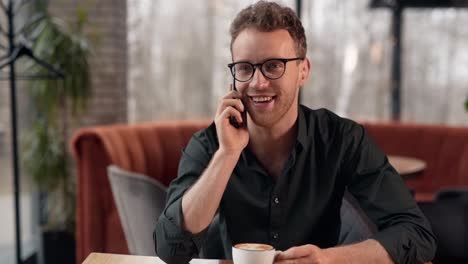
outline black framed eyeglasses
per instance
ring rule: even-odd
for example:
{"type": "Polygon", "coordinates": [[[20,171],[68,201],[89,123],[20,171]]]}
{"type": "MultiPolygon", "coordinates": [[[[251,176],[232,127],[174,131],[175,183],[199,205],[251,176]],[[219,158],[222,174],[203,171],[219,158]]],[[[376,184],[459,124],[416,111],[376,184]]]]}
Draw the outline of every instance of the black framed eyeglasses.
{"type": "Polygon", "coordinates": [[[286,66],[287,62],[291,61],[304,60],[304,57],[298,57],[296,58],[277,58],[269,59],[263,62],[264,63],[253,64],[249,62],[237,62],[228,64],[228,66],[234,79],[240,82],[246,82],[250,80],[254,76],[256,68],[258,67],[264,76],[268,79],[273,80],[281,78],[285,74],[286,66]]]}

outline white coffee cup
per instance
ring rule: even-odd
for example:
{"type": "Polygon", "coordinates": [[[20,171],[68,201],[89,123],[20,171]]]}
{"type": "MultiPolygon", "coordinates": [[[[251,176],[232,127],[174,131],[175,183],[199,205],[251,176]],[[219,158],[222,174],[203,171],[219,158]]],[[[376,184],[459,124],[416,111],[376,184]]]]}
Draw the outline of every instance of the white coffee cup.
{"type": "Polygon", "coordinates": [[[274,248],[270,245],[266,244],[248,243],[243,243],[241,244],[237,244],[232,247],[232,252],[233,260],[234,264],[272,264],[274,260],[276,252],[274,248]]]}

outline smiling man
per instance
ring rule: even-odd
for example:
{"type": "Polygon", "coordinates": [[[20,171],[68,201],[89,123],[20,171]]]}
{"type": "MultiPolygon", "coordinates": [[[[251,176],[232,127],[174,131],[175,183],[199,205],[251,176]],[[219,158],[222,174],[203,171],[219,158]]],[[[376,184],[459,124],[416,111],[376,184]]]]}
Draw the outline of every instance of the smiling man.
{"type": "Polygon", "coordinates": [[[242,10],[231,24],[231,47],[232,63],[228,65],[236,85],[220,100],[213,124],[194,135],[184,151],[180,162],[178,176],[170,185],[167,205],[156,226],[157,254],[164,259],[179,256],[195,257],[201,254],[206,257],[231,258],[231,246],[238,243],[259,243],[270,244],[280,251],[274,263],[421,263],[431,259],[435,252],[435,240],[429,225],[397,173],[390,165],[387,158],[372,141],[362,127],[353,121],[341,118],[326,109],[312,110],[298,103],[299,90],[306,84],[312,66],[306,55],[307,46],[303,26],[292,10],[274,3],[261,1],[242,10]],[[345,190],[351,193],[378,228],[378,232],[367,240],[344,246],[338,246],[341,225],[340,208],[345,190]],[[229,121],[233,117],[240,125],[236,127],[229,121]]]}

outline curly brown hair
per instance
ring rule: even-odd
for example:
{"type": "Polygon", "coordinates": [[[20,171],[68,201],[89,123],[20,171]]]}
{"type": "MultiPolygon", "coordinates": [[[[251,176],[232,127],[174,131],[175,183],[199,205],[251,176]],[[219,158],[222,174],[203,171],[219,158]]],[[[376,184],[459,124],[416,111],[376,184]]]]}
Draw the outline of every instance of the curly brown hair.
{"type": "Polygon", "coordinates": [[[241,31],[247,28],[254,28],[263,32],[270,32],[279,29],[283,29],[287,30],[293,39],[296,45],[296,52],[298,57],[305,57],[307,49],[306,37],[302,23],[296,14],[291,8],[277,4],[278,3],[264,1],[260,1],[247,7],[239,12],[231,24],[230,28],[231,40],[230,48],[232,54],[232,47],[233,43],[241,31]]]}

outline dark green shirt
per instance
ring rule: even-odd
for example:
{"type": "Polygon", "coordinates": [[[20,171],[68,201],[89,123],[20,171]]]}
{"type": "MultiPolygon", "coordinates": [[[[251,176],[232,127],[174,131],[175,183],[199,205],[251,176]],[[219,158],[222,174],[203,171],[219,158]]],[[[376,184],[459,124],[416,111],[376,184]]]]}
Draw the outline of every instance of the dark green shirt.
{"type": "Polygon", "coordinates": [[[213,251],[216,246],[223,248],[221,258],[230,258],[231,245],[244,242],[254,242],[271,244],[278,250],[285,250],[293,246],[313,244],[323,248],[337,246],[341,226],[340,209],[345,189],[352,194],[369,217],[377,226],[378,232],[372,237],[380,242],[396,263],[418,263],[432,259],[435,253],[435,239],[429,224],[417,206],[400,176],[389,163],[386,156],[369,137],[362,126],[350,120],[341,118],[326,109],[313,110],[301,105],[299,109],[297,141],[278,180],[275,183],[249,149],[244,149],[229,181],[221,201],[217,216],[219,223],[216,238],[207,230],[195,235],[181,229],[183,219],[181,203],[183,194],[193,185],[202,174],[218,148],[216,129],[214,124],[194,135],[183,153],[179,166],[178,176],[169,186],[167,205],[158,222],[155,233],[157,238],[157,254],[164,259],[171,256],[196,256],[201,252],[206,256],[214,255],[213,251]]]}

